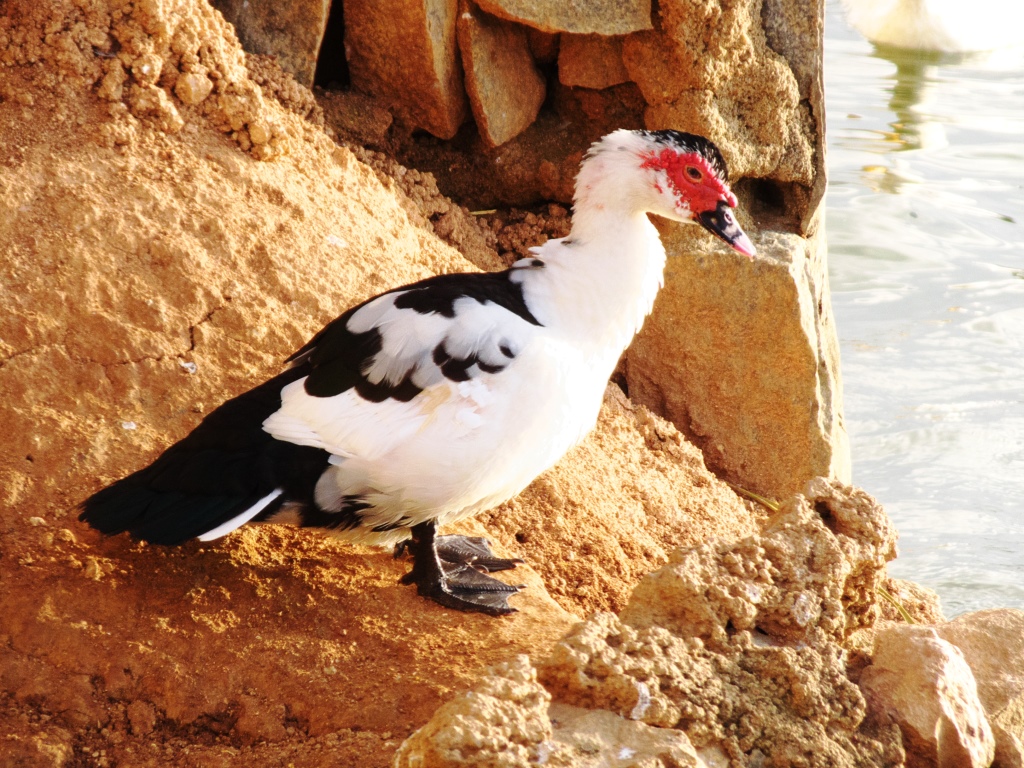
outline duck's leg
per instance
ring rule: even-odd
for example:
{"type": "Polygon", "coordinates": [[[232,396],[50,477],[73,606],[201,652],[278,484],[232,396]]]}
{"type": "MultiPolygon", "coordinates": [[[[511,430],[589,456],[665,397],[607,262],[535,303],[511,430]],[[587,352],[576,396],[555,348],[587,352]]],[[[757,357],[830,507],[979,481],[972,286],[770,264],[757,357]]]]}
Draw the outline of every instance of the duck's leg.
{"type": "Polygon", "coordinates": [[[485,542],[482,549],[472,538],[467,540],[472,543],[456,542],[454,549],[446,544],[439,548],[439,539],[451,538],[437,536],[435,522],[425,522],[412,527],[412,538],[405,547],[413,557],[413,568],[401,581],[406,584],[416,584],[419,594],[447,607],[465,611],[481,612],[491,615],[503,615],[516,611],[507,602],[508,598],[524,587],[506,584],[486,575],[473,565],[490,570],[502,570],[516,566],[514,561],[495,558],[485,542]],[[487,564],[496,565],[493,569],[487,568],[487,564]],[[446,552],[442,557],[438,549],[446,552]]]}

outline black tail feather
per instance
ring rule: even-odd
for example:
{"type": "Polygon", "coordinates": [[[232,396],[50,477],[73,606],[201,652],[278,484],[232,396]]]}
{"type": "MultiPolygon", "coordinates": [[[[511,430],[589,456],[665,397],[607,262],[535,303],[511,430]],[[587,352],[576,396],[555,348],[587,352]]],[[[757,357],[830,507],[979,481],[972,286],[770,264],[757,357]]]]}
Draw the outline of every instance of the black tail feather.
{"type": "Polygon", "coordinates": [[[329,454],[323,450],[277,440],[262,430],[262,422],[280,406],[280,389],[305,374],[301,367],[289,370],[262,385],[226,402],[206,417],[187,437],[170,447],[150,465],[106,487],[81,503],[79,519],[106,534],[129,532],[133,537],[158,544],[175,545],[204,534],[238,515],[278,488],[284,492],[259,516],[264,517],[287,501],[311,504],[316,481],[328,465],[329,454]]]}

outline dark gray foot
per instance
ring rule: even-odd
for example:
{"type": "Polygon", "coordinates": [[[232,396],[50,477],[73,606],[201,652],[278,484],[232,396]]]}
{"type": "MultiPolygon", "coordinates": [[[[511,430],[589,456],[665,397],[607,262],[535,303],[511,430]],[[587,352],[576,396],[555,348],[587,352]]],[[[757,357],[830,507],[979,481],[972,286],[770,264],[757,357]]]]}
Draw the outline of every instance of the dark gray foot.
{"type": "Polygon", "coordinates": [[[506,559],[497,557],[491,549],[488,540],[482,537],[469,537],[458,535],[444,535],[436,537],[435,547],[438,555],[446,569],[448,565],[468,565],[480,571],[488,573],[512,569],[526,561],[519,558],[506,559]]]}
{"type": "Polygon", "coordinates": [[[418,593],[446,607],[464,611],[479,612],[497,616],[516,612],[508,603],[508,598],[522,589],[526,585],[510,585],[485,575],[484,571],[503,570],[515,567],[522,560],[496,558],[485,540],[473,537],[449,536],[437,537],[434,523],[423,523],[412,528],[413,538],[405,546],[413,556],[413,569],[400,580],[405,584],[416,584],[418,593]]]}

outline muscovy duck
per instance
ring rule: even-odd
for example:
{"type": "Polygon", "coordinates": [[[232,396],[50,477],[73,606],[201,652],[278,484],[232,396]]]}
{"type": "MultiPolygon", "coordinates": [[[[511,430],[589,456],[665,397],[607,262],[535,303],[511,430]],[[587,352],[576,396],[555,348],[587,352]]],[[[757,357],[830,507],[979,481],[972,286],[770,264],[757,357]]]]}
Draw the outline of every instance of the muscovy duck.
{"type": "Polygon", "coordinates": [[[507,599],[521,588],[485,575],[523,562],[494,556],[485,539],[436,535],[436,529],[509,500],[594,428],[607,383],[621,355],[649,313],[663,279],[665,252],[647,211],[681,222],[695,222],[751,258],[756,250],[732,216],[738,201],[728,187],[726,165],[718,149],[708,139],[683,132],[618,130],[592,145],[577,176],[571,233],[546,243],[504,272],[441,275],[392,290],[353,307],[325,327],[289,359],[289,369],[212,411],[191,433],[144,468],[97,492],[82,503],[80,519],[106,534],[127,533],[154,544],[175,545],[191,539],[212,540],[248,523],[284,523],[320,529],[348,541],[409,550],[414,564],[402,583],[415,583],[420,594],[450,608],[499,615],[512,612],[507,599]]]}

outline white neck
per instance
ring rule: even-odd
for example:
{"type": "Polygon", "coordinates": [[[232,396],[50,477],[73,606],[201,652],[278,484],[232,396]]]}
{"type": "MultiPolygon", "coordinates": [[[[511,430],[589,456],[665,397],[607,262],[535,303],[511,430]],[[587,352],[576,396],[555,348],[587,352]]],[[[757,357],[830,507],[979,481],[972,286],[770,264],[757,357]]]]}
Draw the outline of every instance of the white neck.
{"type": "Polygon", "coordinates": [[[657,231],[642,208],[622,205],[631,197],[623,188],[615,189],[611,177],[605,177],[599,185],[586,190],[579,186],[571,234],[562,240],[550,241],[535,251],[545,263],[544,269],[530,270],[523,280],[524,295],[531,310],[545,326],[570,337],[581,347],[591,347],[612,359],[609,364],[613,366],[649,314],[663,281],[665,253],[657,231]]]}

